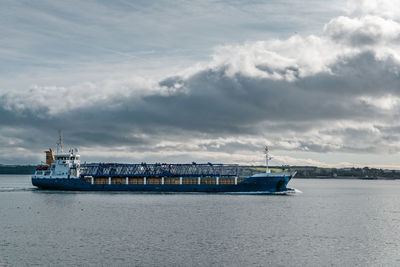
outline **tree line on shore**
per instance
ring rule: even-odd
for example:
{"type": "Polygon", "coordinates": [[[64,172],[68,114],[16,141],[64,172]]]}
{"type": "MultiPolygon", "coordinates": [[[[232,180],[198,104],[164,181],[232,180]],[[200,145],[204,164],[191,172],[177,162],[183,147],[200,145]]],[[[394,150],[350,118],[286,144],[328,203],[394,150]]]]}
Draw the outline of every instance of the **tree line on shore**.
{"type": "MultiPolygon", "coordinates": [[[[290,172],[297,171],[295,178],[350,178],[373,179],[400,179],[400,170],[395,170],[372,168],[367,167],[359,168],[354,167],[348,168],[324,168],[313,166],[290,166],[270,166],[271,172],[290,171],[290,172]]],[[[250,175],[254,174],[258,172],[264,172],[266,168],[261,166],[252,167],[250,166],[239,166],[239,175],[250,175]]]]}

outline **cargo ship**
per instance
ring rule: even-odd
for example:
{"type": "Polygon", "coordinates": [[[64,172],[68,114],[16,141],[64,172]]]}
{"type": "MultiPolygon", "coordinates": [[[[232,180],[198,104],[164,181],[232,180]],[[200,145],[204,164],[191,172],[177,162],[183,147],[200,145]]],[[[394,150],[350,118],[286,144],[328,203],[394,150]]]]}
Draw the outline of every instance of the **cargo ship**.
{"type": "Polygon", "coordinates": [[[32,184],[40,189],[53,190],[84,191],[121,191],[144,192],[181,192],[228,193],[252,193],[256,194],[289,192],[293,189],[286,188],[288,183],[296,172],[271,172],[268,166],[269,156],[267,146],[265,150],[266,164],[266,172],[256,174],[249,176],[239,176],[239,166],[234,164],[214,164],[210,163],[202,164],[167,164],[163,163],[149,164],[145,163],[135,164],[101,163],[80,165],[80,157],[78,149],[71,149],[67,152],[63,151],[61,137],[55,153],[52,149],[45,151],[46,157],[46,163],[38,167],[32,177],[32,184]]]}

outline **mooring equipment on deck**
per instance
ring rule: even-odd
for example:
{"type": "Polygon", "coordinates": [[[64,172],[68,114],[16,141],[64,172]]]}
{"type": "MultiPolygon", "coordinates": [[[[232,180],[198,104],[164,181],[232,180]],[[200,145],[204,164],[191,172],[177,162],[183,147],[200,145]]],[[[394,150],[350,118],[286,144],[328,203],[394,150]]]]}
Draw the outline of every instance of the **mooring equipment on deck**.
{"type": "Polygon", "coordinates": [[[137,164],[122,164],[110,163],[88,164],[84,164],[81,168],[82,176],[105,177],[113,176],[111,177],[238,177],[238,165],[234,164],[213,164],[209,163],[205,164],[197,164],[193,162],[192,164],[167,164],[163,163],[149,164],[145,163],[137,164]]]}

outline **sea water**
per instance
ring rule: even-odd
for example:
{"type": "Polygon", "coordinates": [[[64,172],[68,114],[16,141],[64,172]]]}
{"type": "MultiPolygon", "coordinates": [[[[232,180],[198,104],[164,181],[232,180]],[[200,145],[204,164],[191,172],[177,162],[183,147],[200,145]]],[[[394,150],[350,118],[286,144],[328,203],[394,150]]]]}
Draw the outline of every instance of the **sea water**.
{"type": "Polygon", "coordinates": [[[400,266],[400,181],[293,179],[288,186],[298,189],[294,195],[237,195],[215,194],[145,194],[98,192],[70,192],[37,190],[32,187],[29,176],[9,175],[0,175],[0,266],[154,266],[360,266],[400,266]]]}

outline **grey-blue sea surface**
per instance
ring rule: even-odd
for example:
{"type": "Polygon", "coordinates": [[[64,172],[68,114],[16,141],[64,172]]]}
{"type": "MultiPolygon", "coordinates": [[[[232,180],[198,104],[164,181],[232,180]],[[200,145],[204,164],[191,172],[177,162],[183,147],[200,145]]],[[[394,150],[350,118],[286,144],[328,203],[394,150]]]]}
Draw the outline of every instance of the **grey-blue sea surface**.
{"type": "Polygon", "coordinates": [[[303,192],[288,196],[264,195],[175,194],[92,193],[88,192],[57,192],[37,190],[32,187],[29,176],[1,175],[0,183],[0,266],[193,266],[395,266],[400,266],[400,181],[335,180],[293,179],[289,185],[303,192]]]}

